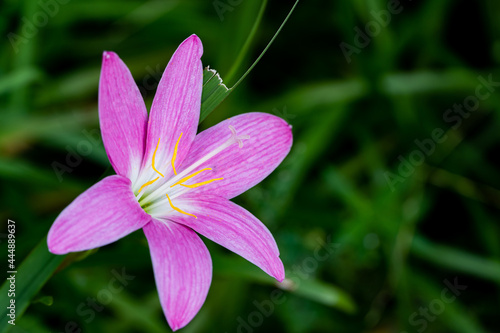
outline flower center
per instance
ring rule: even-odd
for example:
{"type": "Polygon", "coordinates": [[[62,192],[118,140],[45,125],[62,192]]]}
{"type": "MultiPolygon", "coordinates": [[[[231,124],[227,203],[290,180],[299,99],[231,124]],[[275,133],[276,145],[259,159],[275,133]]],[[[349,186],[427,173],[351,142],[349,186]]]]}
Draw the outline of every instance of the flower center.
{"type": "Polygon", "coordinates": [[[228,140],[195,162],[178,174],[175,165],[179,143],[183,133],[181,133],[176,143],[171,161],[172,168],[175,175],[161,184],[156,182],[161,178],[165,178],[163,174],[155,168],[155,157],[160,143],[159,139],[152,157],[151,165],[154,172],[153,177],[149,176],[150,180],[144,182],[143,177],[139,177],[136,185],[140,185],[139,190],[133,185],[133,190],[137,200],[143,209],[152,216],[161,217],[173,211],[198,218],[196,216],[182,210],[174,205],[173,200],[192,189],[223,179],[224,178],[216,178],[190,184],[186,184],[186,182],[204,172],[213,170],[209,167],[197,171],[193,171],[202,164],[233,144],[237,143],[241,149],[243,145],[242,140],[250,138],[246,135],[238,136],[233,126],[229,125],[231,136],[228,140]],[[165,207],[168,200],[169,207],[165,207]],[[158,175],[153,179],[154,175],[158,175]]]}

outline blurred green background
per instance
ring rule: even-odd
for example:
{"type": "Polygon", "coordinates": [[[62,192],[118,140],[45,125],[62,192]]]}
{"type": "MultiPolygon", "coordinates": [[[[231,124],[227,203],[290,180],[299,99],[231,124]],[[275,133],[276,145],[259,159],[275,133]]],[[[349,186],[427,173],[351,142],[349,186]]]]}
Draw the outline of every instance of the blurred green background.
{"type": "MultiPolygon", "coordinates": [[[[201,124],[201,130],[233,115],[253,111],[274,113],[293,125],[294,147],[282,165],[264,182],[235,199],[265,223],[276,238],[289,278],[281,286],[240,257],[205,239],[214,260],[214,278],[205,306],[183,332],[401,332],[498,332],[500,296],[500,229],[498,218],[500,203],[499,147],[500,137],[500,38],[500,2],[492,0],[468,1],[435,0],[390,2],[375,0],[329,1],[303,0],[261,62],[222,104],[201,124]]],[[[159,304],[147,243],[141,231],[90,254],[61,257],[43,254],[44,239],[54,219],[76,196],[112,171],[98,134],[97,92],[102,51],[116,51],[129,67],[149,107],[162,71],[179,43],[194,32],[204,41],[203,64],[219,71],[227,86],[232,86],[262,51],[294,3],[269,0],[259,26],[254,26],[263,4],[252,0],[184,1],[57,0],[27,1],[3,0],[0,6],[0,29],[3,37],[0,52],[0,93],[1,262],[7,264],[7,218],[16,221],[17,266],[40,243],[30,263],[18,273],[18,296],[29,306],[10,332],[169,332],[159,304]],[[109,282],[124,271],[131,277],[120,292],[111,292],[109,282]],[[247,48],[243,47],[253,27],[258,27],[247,48]]],[[[2,310],[8,297],[2,293],[2,310]]]]}

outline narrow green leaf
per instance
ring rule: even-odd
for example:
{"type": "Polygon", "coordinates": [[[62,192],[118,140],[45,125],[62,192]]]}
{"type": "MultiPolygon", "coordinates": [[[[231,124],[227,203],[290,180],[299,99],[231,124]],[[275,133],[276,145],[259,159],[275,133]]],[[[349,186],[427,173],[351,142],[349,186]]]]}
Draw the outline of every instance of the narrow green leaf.
{"type": "Polygon", "coordinates": [[[240,50],[240,51],[228,73],[225,77],[228,82],[232,82],[232,79],[239,69],[244,60],[246,56],[262,20],[265,9],[267,5],[267,0],[263,0],[260,6],[259,11],[253,25],[247,38],[240,50]]]}
{"type": "MultiPolygon", "coordinates": [[[[48,280],[64,259],[66,257],[54,255],[48,251],[45,237],[33,250],[23,262],[15,275],[15,291],[16,321],[18,320],[30,304],[31,300],[48,280]]],[[[8,332],[13,326],[7,322],[10,320],[7,306],[2,306],[0,312],[0,333],[8,332]]],[[[10,288],[10,284],[7,280],[0,289],[0,295],[6,296],[10,288]]],[[[8,302],[8,298],[4,298],[8,302]]]]}
{"type": "MultiPolygon", "coordinates": [[[[235,88],[241,83],[257,64],[267,51],[273,43],[287,22],[293,12],[295,8],[298,4],[300,0],[296,0],[294,4],[287,15],[284,20],[271,39],[267,45],[261,53],[248,69],[240,78],[230,89],[234,89],[235,88]]],[[[262,8],[262,13],[258,14],[261,16],[263,12],[262,8]]]]}
{"type": "Polygon", "coordinates": [[[347,313],[354,313],[356,310],[356,305],[349,295],[337,286],[313,279],[307,279],[302,281],[294,292],[299,295],[305,298],[310,299],[328,306],[334,307],[347,313]]]}
{"type": "MultiPolygon", "coordinates": [[[[200,122],[204,120],[229,94],[229,93],[241,83],[261,59],[272,44],[283,28],[293,12],[299,1],[297,0],[296,1],[282,23],[265,48],[258,57],[248,69],[231,88],[227,88],[217,72],[208,68],[205,69],[204,77],[204,83],[202,97],[202,102],[200,118],[200,122]],[[211,76],[207,71],[214,72],[211,76]]],[[[254,35],[262,17],[267,1],[264,1],[260,11],[259,12],[257,20],[243,48],[246,49],[254,35]]],[[[240,53],[235,63],[238,68],[240,60],[239,57],[244,54],[240,53]]],[[[232,76],[233,72],[232,69],[229,75],[232,76]]]]}
{"type": "Polygon", "coordinates": [[[328,284],[317,280],[313,277],[307,278],[294,278],[290,280],[286,280],[282,283],[278,282],[273,278],[264,273],[258,268],[239,258],[233,258],[219,255],[212,253],[213,262],[215,268],[214,272],[226,276],[233,278],[237,277],[249,281],[273,286],[287,291],[319,303],[336,308],[347,313],[352,313],[356,311],[356,305],[350,296],[341,289],[332,284],[328,284]]]}
{"type": "Polygon", "coordinates": [[[29,84],[40,78],[42,74],[39,70],[31,67],[22,68],[0,78],[0,94],[13,91],[29,84]]]}
{"type": "Polygon", "coordinates": [[[204,68],[203,81],[203,89],[201,103],[200,123],[228,96],[231,90],[226,87],[217,71],[208,67],[204,68]]]}
{"type": "Polygon", "coordinates": [[[439,265],[439,266],[443,266],[462,272],[495,282],[500,284],[500,263],[496,261],[484,258],[456,249],[442,245],[434,244],[428,240],[418,235],[414,239],[411,249],[412,253],[421,258],[439,265]]]}
{"type": "MultiPolygon", "coordinates": [[[[213,70],[211,70],[208,65],[203,71],[203,88],[207,84],[209,80],[213,78],[213,77],[216,73],[216,71],[212,69],[213,70]]],[[[203,102],[203,96],[206,92],[204,88],[203,90],[202,100],[203,102]]]]}
{"type": "Polygon", "coordinates": [[[382,79],[381,84],[382,90],[390,95],[411,94],[427,93],[445,91],[450,91],[454,92],[459,90],[470,91],[474,89],[477,85],[477,74],[469,70],[459,69],[452,69],[444,71],[424,71],[408,73],[394,73],[387,75],[382,79]]]}

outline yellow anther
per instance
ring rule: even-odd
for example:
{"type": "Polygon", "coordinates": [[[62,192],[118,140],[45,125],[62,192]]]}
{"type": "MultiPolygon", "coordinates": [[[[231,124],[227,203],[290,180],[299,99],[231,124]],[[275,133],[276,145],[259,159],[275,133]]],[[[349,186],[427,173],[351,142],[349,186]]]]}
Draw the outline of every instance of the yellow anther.
{"type": "Polygon", "coordinates": [[[184,214],[195,217],[196,219],[197,217],[195,215],[185,212],[178,208],[174,206],[173,205],[171,200],[168,195],[167,193],[166,195],[167,197],[170,205],[173,209],[183,214],[184,214]]]}
{"type": "Polygon", "coordinates": [[[182,183],[188,180],[202,172],[208,170],[212,170],[212,168],[204,168],[190,175],[183,178],[174,184],[169,187],[173,187],[182,183]]]}
{"type": "Polygon", "coordinates": [[[165,176],[157,170],[154,165],[155,163],[155,155],[158,148],[160,141],[160,137],[157,144],[157,145],[153,154],[152,161],[152,167],[157,173],[163,177],[165,176]]]}
{"type": "Polygon", "coordinates": [[[215,178],[217,179],[213,179],[206,181],[189,185],[183,184],[179,184],[179,185],[190,188],[194,188],[211,183],[211,182],[219,180],[221,180],[224,178],[215,178]]]}
{"type": "Polygon", "coordinates": [[[147,182],[141,186],[141,187],[138,192],[139,194],[143,188],[149,185],[150,185],[159,179],[159,177],[155,178],[154,180],[147,182]]]}
{"type": "Polygon", "coordinates": [[[183,132],[182,131],[177,141],[175,146],[173,155],[171,163],[172,165],[173,170],[175,175],[177,175],[177,173],[175,167],[175,162],[177,154],[178,146],[181,138],[183,134],[183,132]]]}

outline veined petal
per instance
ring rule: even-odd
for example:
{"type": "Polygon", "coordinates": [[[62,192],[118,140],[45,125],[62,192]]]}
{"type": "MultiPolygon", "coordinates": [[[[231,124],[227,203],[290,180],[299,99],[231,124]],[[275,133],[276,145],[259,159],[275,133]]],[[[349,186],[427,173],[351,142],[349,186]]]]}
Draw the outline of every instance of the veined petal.
{"type": "Polygon", "coordinates": [[[282,119],[273,115],[255,112],[242,114],[228,119],[198,134],[193,143],[187,157],[183,162],[181,171],[202,158],[210,152],[223,145],[232,135],[229,125],[234,128],[238,136],[248,136],[248,139],[243,139],[241,149],[238,144],[233,144],[199,166],[198,169],[211,167],[212,171],[204,173],[206,179],[224,178],[196,188],[196,193],[215,195],[230,199],[244,192],[259,183],[266,177],[279,165],[289,152],[292,144],[292,136],[291,127],[282,119]]]}
{"type": "Polygon", "coordinates": [[[177,204],[196,216],[196,218],[182,214],[177,214],[169,217],[174,221],[189,227],[202,235],[236,253],[254,264],[281,282],[285,278],[284,268],[279,256],[279,250],[272,235],[265,225],[249,212],[238,205],[224,198],[213,196],[197,196],[177,198],[177,204]]]}
{"type": "Polygon", "coordinates": [[[160,221],[153,219],[152,223],[147,224],[143,229],[149,243],[155,278],[161,304],[169,325],[174,331],[187,325],[198,312],[205,300],[211,283],[212,273],[212,264],[209,252],[203,242],[195,232],[179,224],[164,220],[160,221]]]}
{"type": "Polygon", "coordinates": [[[201,58],[203,51],[202,43],[196,35],[192,35],[181,44],[173,55],[164,72],[153,101],[149,119],[145,158],[143,162],[144,168],[151,168],[152,158],[160,139],[160,142],[155,157],[155,167],[167,178],[173,174],[172,159],[177,141],[179,141],[175,165],[179,165],[185,157],[196,134],[200,111],[203,76],[201,58]]]}
{"type": "Polygon", "coordinates": [[[111,243],[146,225],[152,218],[145,213],[136,200],[131,189],[131,181],[123,176],[115,175],[103,179],[76,198],[73,202],[62,211],[53,224],[48,234],[48,249],[55,254],[63,254],[91,249],[111,243]]]}
{"type": "Polygon", "coordinates": [[[109,159],[116,173],[133,180],[137,177],[144,153],[145,133],[147,121],[147,112],[144,102],[129,70],[120,58],[113,52],[104,52],[99,88],[99,118],[103,142],[109,159]]]}

